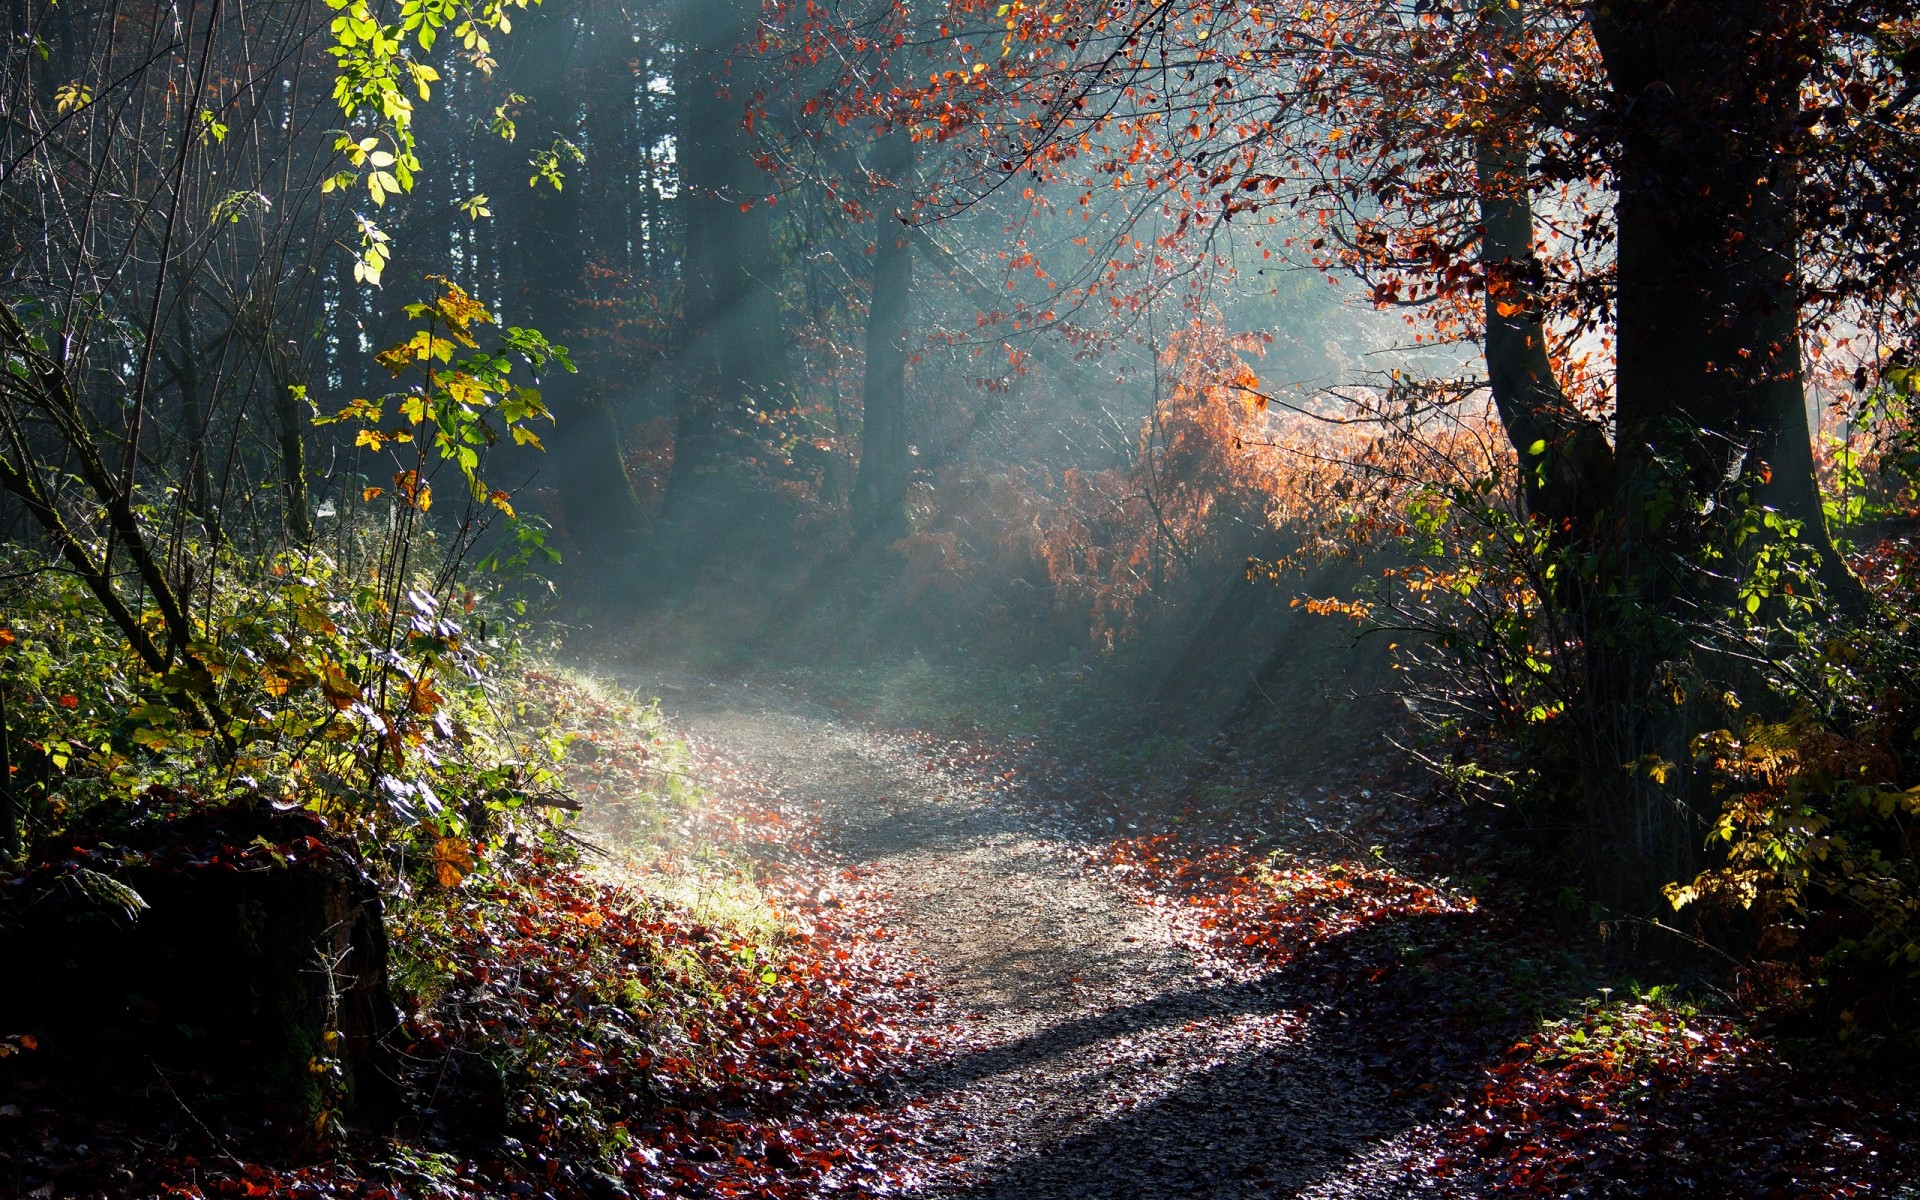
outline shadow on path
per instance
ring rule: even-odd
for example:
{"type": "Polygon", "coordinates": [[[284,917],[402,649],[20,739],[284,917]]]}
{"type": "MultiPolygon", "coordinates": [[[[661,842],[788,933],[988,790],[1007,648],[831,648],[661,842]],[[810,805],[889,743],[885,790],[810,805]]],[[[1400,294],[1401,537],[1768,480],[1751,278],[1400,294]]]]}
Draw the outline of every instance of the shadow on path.
{"type": "Polygon", "coordinates": [[[1478,971],[1462,971],[1457,979],[1399,964],[1402,946],[1457,946],[1484,919],[1476,914],[1432,914],[1399,919],[1322,944],[1272,973],[1206,987],[1182,989],[1056,1023],[1010,1043],[970,1052],[898,1081],[909,1094],[962,1108],[974,1124],[1025,1132],[976,1169],[971,1180],[942,1188],[939,1193],[1006,1200],[1075,1200],[1082,1197],[1292,1197],[1327,1181],[1329,1196],[1409,1196],[1413,1185],[1387,1162],[1334,1181],[1372,1148],[1409,1130],[1478,1077],[1478,1070],[1538,1018],[1514,1005],[1487,1004],[1477,992],[1478,971]]]}

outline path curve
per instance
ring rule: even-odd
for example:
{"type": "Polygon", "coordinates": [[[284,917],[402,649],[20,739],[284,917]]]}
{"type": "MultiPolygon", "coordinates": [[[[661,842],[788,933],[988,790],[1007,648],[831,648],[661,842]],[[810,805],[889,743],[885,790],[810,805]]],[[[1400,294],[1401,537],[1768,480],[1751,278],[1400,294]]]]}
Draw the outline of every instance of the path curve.
{"type": "Polygon", "coordinates": [[[1087,862],[1090,845],[1032,818],[1010,789],[947,769],[923,745],[857,724],[783,689],[655,674],[626,680],[661,702],[675,728],[704,750],[757,769],[778,804],[818,819],[827,846],[891,901],[899,940],[924,962],[940,1001],[930,1017],[949,1050],[901,1084],[904,1098],[922,1106],[923,1145],[899,1173],[906,1195],[1048,1200],[1088,1197],[1387,1197],[1413,1194],[1390,1149],[1408,1121],[1377,1076],[1345,1054],[1324,1050],[1316,1023],[1282,977],[1227,973],[1207,967],[1181,945],[1167,912],[1126,894],[1087,862]]]}

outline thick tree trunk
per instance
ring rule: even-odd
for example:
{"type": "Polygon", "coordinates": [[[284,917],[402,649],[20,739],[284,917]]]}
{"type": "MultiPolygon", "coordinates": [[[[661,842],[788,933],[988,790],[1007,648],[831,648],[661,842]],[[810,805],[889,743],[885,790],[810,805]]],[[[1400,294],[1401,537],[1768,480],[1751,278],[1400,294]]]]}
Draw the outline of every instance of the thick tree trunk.
{"type": "MultiPolygon", "coordinates": [[[[1606,890],[1627,903],[1696,868],[1706,798],[1689,794],[1684,767],[1700,718],[1681,697],[1702,689],[1695,672],[1726,688],[1739,671],[1699,647],[1700,633],[1732,610],[1746,565],[1739,532],[1754,504],[1773,506],[1799,524],[1799,539],[1816,552],[1830,594],[1849,605],[1861,594],[1828,539],[1814,470],[1799,343],[1795,158],[1801,53],[1776,4],[1617,0],[1589,11],[1618,107],[1615,414],[1613,436],[1570,405],[1553,373],[1541,322],[1525,134],[1494,121],[1477,149],[1487,293],[1486,354],[1494,401],[1519,457],[1527,506],[1577,558],[1562,563],[1556,612],[1586,648],[1579,728],[1585,773],[1602,778],[1649,755],[1680,766],[1680,783],[1658,783],[1641,772],[1585,793],[1587,833],[1615,854],[1606,890]]],[[[1499,6],[1494,17],[1517,32],[1520,9],[1499,6]]]]}
{"type": "Polygon", "coordinates": [[[1820,575],[1843,608],[1857,606],[1864,597],[1830,542],[1814,470],[1800,347],[1797,198],[1799,90],[1806,58],[1785,6],[1760,0],[1673,5],[1631,0],[1592,8],[1592,21],[1619,107],[1616,442],[1625,486],[1673,491],[1679,520],[1709,498],[1725,505],[1758,479],[1752,497],[1799,523],[1801,541],[1820,555],[1820,575]]]}
{"type": "MultiPolygon", "coordinates": [[[[906,412],[906,387],[913,253],[905,216],[885,203],[878,221],[867,326],[860,461],[850,507],[853,527],[857,535],[889,543],[908,532],[906,497],[910,474],[906,412]]],[[[872,169],[892,186],[899,187],[912,167],[912,142],[903,131],[891,135],[876,150],[872,169]]]]}

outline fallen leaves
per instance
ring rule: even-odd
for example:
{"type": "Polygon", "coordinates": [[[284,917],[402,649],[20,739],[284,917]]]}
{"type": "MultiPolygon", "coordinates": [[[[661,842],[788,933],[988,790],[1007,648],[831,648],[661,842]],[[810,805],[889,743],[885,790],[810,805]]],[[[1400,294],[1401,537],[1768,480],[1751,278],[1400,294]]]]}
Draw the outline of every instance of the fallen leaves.
{"type": "Polygon", "coordinates": [[[1173,833],[1116,840],[1094,858],[1143,898],[1171,898],[1187,906],[1187,925],[1201,945],[1228,961],[1270,967],[1282,965],[1301,953],[1393,918],[1473,912],[1477,903],[1470,897],[1453,896],[1384,868],[1336,863],[1291,863],[1238,844],[1210,847],[1189,845],[1173,833]]]}
{"type": "Polygon", "coordinates": [[[1562,1196],[1576,1193],[1654,1196],[1729,1195],[1831,1199],[1884,1194],[1912,1181],[1920,1143],[1920,1119],[1886,1087],[1799,1067],[1773,1043],[1732,1020],[1657,997],[1629,1002],[1593,1003],[1515,1043],[1443,1116],[1415,1137],[1412,1160],[1443,1194],[1457,1196],[1562,1196]]]}
{"type": "Polygon", "coordinates": [[[549,1184],[586,1188],[595,1172],[617,1176],[634,1196],[679,1195],[695,1184],[716,1195],[777,1197],[798,1194],[830,1174],[868,1171],[875,1147],[897,1136],[890,1123],[858,1098],[910,1048],[894,1022],[916,983],[868,955],[842,957],[833,951],[864,940],[814,913],[815,933],[792,933],[769,963],[749,941],[546,860],[518,880],[470,884],[414,953],[457,965],[451,988],[410,1020],[414,1056],[440,1062],[479,1052],[507,1062],[509,1120],[532,1162],[558,1163],[549,1184]]]}

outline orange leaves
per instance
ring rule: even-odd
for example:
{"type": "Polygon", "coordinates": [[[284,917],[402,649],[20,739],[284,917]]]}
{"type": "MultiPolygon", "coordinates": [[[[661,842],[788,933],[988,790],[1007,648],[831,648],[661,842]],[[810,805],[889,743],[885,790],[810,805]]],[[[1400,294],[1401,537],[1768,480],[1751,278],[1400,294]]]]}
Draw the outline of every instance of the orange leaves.
{"type": "Polygon", "coordinates": [[[436,879],[442,887],[451,889],[458,886],[474,869],[475,863],[471,845],[463,839],[444,836],[435,842],[432,852],[432,868],[436,879]]]}
{"type": "Polygon", "coordinates": [[[393,483],[407,503],[421,512],[429,511],[432,503],[432,488],[417,471],[409,469],[397,472],[393,477],[393,483]]]}
{"type": "Polygon", "coordinates": [[[1359,623],[1365,623],[1371,618],[1373,610],[1371,605],[1364,601],[1348,601],[1333,597],[1318,599],[1311,597],[1296,597],[1289,602],[1290,608],[1304,608],[1309,614],[1317,616],[1342,616],[1359,623]]]}
{"type": "Polygon", "coordinates": [[[1407,916],[1474,911],[1473,899],[1450,896],[1384,868],[1349,863],[1283,865],[1240,846],[1200,847],[1183,842],[1174,833],[1117,840],[1096,858],[1135,889],[1183,903],[1191,940],[1232,962],[1264,966],[1277,966],[1330,941],[1388,920],[1407,916]]]}

